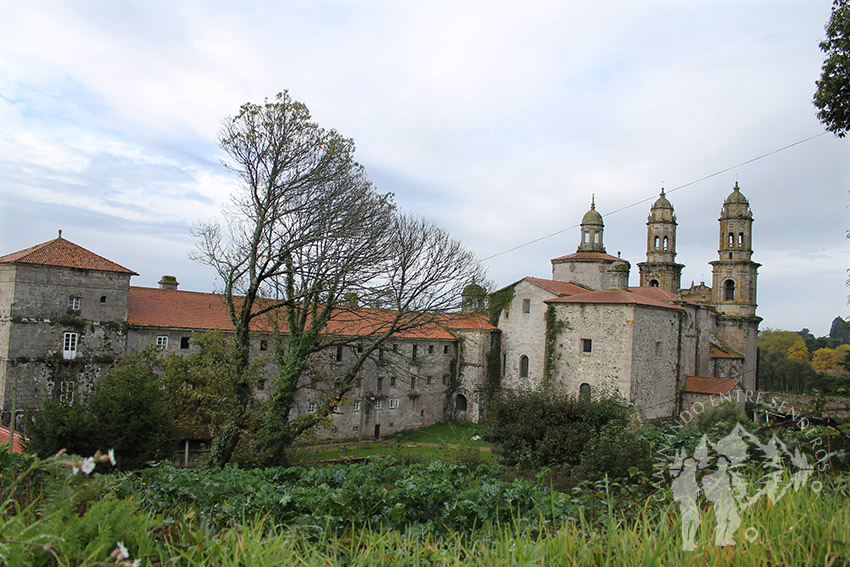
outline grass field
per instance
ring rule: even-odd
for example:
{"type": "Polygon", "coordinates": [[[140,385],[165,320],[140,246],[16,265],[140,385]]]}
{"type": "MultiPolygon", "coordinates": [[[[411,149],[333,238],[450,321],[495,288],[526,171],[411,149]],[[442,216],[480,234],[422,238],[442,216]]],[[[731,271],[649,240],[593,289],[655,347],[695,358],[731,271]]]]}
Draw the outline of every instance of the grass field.
{"type": "Polygon", "coordinates": [[[461,462],[467,464],[495,462],[491,444],[479,438],[483,429],[481,425],[468,423],[447,423],[438,424],[419,430],[403,431],[380,440],[368,439],[326,443],[298,446],[295,451],[295,459],[306,464],[327,461],[378,456],[392,456],[404,460],[429,461],[437,459],[452,462],[461,462]]]}

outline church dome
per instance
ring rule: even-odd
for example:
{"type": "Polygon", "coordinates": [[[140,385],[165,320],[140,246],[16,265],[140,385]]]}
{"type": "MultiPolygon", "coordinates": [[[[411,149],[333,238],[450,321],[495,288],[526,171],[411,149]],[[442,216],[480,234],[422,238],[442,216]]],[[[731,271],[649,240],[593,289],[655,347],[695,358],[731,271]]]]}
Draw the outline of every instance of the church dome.
{"type": "Polygon", "coordinates": [[[652,209],[673,209],[672,205],[666,197],[663,188],[660,195],[660,196],[654,203],[652,206],[652,209]]]}
{"type": "Polygon", "coordinates": [[[724,205],[735,204],[748,205],[748,201],[744,195],[740,191],[737,181],[736,181],[733,192],[728,196],[724,202],[724,205]]]}
{"type": "Polygon", "coordinates": [[[592,198],[591,208],[583,217],[581,223],[583,225],[603,225],[603,220],[601,214],[595,210],[595,197],[592,198]]]}

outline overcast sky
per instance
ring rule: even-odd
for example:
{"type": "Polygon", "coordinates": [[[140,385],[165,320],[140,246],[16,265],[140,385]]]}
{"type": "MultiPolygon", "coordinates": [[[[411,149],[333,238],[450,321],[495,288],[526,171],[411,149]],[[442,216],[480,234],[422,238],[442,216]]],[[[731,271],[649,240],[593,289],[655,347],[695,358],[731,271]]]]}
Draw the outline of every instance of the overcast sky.
{"type": "Polygon", "coordinates": [[[683,285],[711,279],[710,261],[717,259],[719,208],[737,180],[754,211],[754,260],[759,262],[758,312],[764,328],[809,329],[822,336],[836,315],[847,316],[848,219],[850,142],[824,133],[811,102],[823,57],[818,48],[832,0],[764,1],[399,1],[82,1],[0,0],[0,253],[5,254],[55,238],[60,227],[65,238],[140,273],[133,285],[154,286],[163,274],[176,274],[183,290],[212,291],[221,287],[210,270],[187,259],[194,242],[189,230],[195,222],[215,217],[238,181],[221,167],[216,139],[222,120],[248,101],[259,102],[285,89],[309,107],[317,123],[356,140],[358,158],[380,190],[394,193],[401,207],[437,221],[484,260],[497,288],[526,276],[551,277],[550,258],[574,252],[580,239],[577,226],[593,195],[604,218],[606,250],[632,262],[631,285],[638,285],[637,263],[645,260],[647,213],[663,184],[678,216],[678,261],[684,264],[683,285]],[[500,253],[551,234],[556,235],[504,254],[500,253]]]}

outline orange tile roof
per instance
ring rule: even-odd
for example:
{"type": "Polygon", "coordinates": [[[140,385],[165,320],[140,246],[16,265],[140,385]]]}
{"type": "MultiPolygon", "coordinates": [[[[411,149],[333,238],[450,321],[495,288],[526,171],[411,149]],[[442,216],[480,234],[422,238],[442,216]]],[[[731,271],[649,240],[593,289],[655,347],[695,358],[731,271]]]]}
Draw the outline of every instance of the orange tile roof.
{"type": "MultiPolygon", "coordinates": [[[[14,453],[22,454],[27,441],[27,439],[21,432],[16,430],[14,438],[14,444],[12,449],[14,453]]],[[[0,425],[0,443],[9,443],[11,431],[9,427],[0,425]]]]}
{"type": "Polygon", "coordinates": [[[622,259],[602,252],[577,252],[572,254],[552,259],[551,262],[571,260],[604,260],[615,261],[622,259]]]}
{"type": "MultiPolygon", "coordinates": [[[[233,328],[222,295],[216,294],[165,289],[136,287],[131,286],[129,290],[128,322],[133,325],[198,330],[217,329],[228,330],[233,328]]],[[[463,330],[478,329],[495,330],[481,315],[465,313],[444,314],[435,321],[430,321],[411,329],[400,331],[393,336],[400,338],[455,340],[450,329],[463,330]]],[[[377,332],[392,320],[394,312],[363,308],[353,310],[342,309],[334,314],[325,330],[329,334],[348,336],[365,335],[377,332]]],[[[254,330],[269,333],[273,328],[270,318],[258,317],[255,321],[254,330]]],[[[286,332],[286,323],[282,321],[279,329],[286,332]]]]}
{"type": "Polygon", "coordinates": [[[559,296],[568,296],[583,293],[588,293],[588,289],[577,284],[573,283],[538,278],[528,277],[525,279],[540,286],[549,291],[559,296]]]}
{"type": "Polygon", "coordinates": [[[734,388],[740,384],[739,380],[710,377],[687,376],[685,382],[684,392],[691,393],[727,395],[734,390],[734,388]]]}
{"type": "Polygon", "coordinates": [[[123,273],[133,275],[139,274],[102,257],[76,244],[59,237],[59,238],[4,256],[0,258],[0,263],[14,263],[94,270],[123,273]]]}
{"type": "Polygon", "coordinates": [[[710,358],[720,358],[739,359],[743,359],[744,357],[736,353],[726,352],[716,347],[712,346],[710,354],[710,358]]]}
{"type": "Polygon", "coordinates": [[[681,310],[680,307],[656,296],[654,292],[646,293],[637,290],[643,290],[647,288],[638,288],[634,289],[620,289],[591,291],[573,296],[553,298],[544,302],[561,304],[563,303],[612,304],[629,304],[660,308],[681,310]]]}

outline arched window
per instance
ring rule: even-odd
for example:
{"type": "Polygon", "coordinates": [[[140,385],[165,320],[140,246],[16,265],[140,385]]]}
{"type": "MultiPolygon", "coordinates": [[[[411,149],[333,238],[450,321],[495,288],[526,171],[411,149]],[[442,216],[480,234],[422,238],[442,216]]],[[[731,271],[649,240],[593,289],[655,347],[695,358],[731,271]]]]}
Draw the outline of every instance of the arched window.
{"type": "Polygon", "coordinates": [[[467,411],[468,404],[467,399],[463,394],[457,394],[455,402],[455,407],[457,411],[467,411]]]}
{"type": "Polygon", "coordinates": [[[654,249],[658,249],[659,245],[659,237],[657,236],[654,237],[653,247],[654,249]]]}
{"type": "Polygon", "coordinates": [[[724,282],[724,301],[733,301],[735,298],[735,284],[734,280],[730,279],[724,282]]]}
{"type": "Polygon", "coordinates": [[[740,247],[744,247],[744,235],[743,233],[739,233],[738,238],[738,246],[740,247]]]}
{"type": "Polygon", "coordinates": [[[728,235],[728,245],[731,247],[733,247],[735,243],[735,240],[734,233],[730,232],[728,235]]]}
{"type": "Polygon", "coordinates": [[[666,235],[663,239],[663,249],[665,252],[668,248],[668,238],[666,235]]]}
{"type": "Polygon", "coordinates": [[[585,231],[584,234],[584,242],[585,244],[589,244],[590,242],[590,233],[589,231],[585,231]]]}
{"type": "Polygon", "coordinates": [[[659,284],[658,280],[654,279],[652,279],[651,281],[650,279],[649,286],[652,287],[659,287],[659,284]]]}
{"type": "Polygon", "coordinates": [[[600,233],[598,232],[594,232],[594,242],[595,244],[599,244],[600,242],[600,233]]]}
{"type": "Polygon", "coordinates": [[[579,398],[582,400],[590,400],[591,396],[591,386],[586,383],[581,383],[579,391],[579,398]]]}
{"type": "Polygon", "coordinates": [[[520,359],[520,377],[526,378],[529,374],[529,360],[527,356],[523,355],[520,359]]]}

